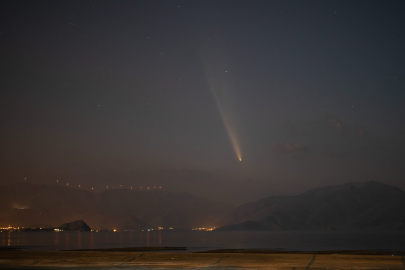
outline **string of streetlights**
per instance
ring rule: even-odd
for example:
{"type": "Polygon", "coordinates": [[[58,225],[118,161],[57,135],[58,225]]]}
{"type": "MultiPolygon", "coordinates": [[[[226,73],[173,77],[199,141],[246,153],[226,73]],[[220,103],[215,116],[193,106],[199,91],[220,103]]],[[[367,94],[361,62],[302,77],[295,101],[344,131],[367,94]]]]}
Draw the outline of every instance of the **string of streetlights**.
{"type": "MultiPolygon", "coordinates": [[[[144,187],[140,186],[139,189],[142,190],[146,190],[161,189],[161,186],[153,186],[153,188],[148,186],[144,187]]],[[[107,190],[111,189],[110,186],[106,186],[106,190],[107,190]]],[[[124,186],[120,185],[119,189],[122,189],[123,187],[124,186]]],[[[80,183],[78,186],[79,190],[81,187],[80,183]]],[[[134,188],[132,187],[130,187],[130,190],[134,190],[134,188]]],[[[69,186],[69,184],[67,181],[66,185],[69,186]]],[[[94,191],[94,189],[92,186],[91,190],[94,191]]],[[[115,186],[113,186],[112,189],[116,189],[115,188],[115,186]]],[[[56,180],[57,183],[59,183],[59,180],[56,180]]]]}

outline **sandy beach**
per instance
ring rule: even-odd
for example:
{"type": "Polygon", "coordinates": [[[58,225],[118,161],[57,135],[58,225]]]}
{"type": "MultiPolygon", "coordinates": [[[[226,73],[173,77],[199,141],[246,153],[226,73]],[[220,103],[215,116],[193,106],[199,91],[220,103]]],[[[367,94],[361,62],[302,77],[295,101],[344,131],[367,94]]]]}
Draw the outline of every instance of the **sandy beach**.
{"type": "Polygon", "coordinates": [[[81,269],[96,268],[112,269],[119,268],[152,269],[204,269],[208,268],[227,269],[236,269],[240,268],[247,269],[405,269],[404,253],[344,251],[340,252],[290,252],[247,250],[220,250],[201,253],[177,253],[153,251],[151,247],[142,252],[142,248],[131,248],[135,251],[124,250],[116,251],[108,250],[86,251],[40,251],[6,250],[0,250],[0,268],[21,269],[51,269],[60,267],[81,269]]]}

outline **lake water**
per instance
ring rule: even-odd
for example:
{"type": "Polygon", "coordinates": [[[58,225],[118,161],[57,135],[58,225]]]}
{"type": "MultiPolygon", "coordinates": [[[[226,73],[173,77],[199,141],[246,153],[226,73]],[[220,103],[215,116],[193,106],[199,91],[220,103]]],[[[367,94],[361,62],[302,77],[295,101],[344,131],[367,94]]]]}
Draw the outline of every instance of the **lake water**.
{"type": "Polygon", "coordinates": [[[331,232],[229,232],[179,231],[124,232],[13,232],[0,232],[0,247],[22,247],[26,249],[49,250],[61,250],[107,248],[132,247],[166,247],[170,246],[181,247],[187,247],[187,252],[217,249],[264,249],[306,251],[337,250],[374,250],[405,251],[405,232],[341,232],[337,231],[331,232]]]}

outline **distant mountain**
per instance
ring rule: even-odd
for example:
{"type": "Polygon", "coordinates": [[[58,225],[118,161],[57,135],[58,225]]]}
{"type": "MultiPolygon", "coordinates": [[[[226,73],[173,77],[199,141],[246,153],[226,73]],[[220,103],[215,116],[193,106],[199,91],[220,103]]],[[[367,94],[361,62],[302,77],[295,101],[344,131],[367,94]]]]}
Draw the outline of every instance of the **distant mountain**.
{"type": "Polygon", "coordinates": [[[242,205],[233,209],[221,218],[218,222],[224,225],[220,230],[340,230],[353,230],[357,229],[380,230],[405,230],[405,192],[393,186],[372,181],[363,183],[352,183],[335,186],[330,186],[314,189],[297,196],[268,197],[255,202],[242,205]]]}
{"type": "Polygon", "coordinates": [[[343,185],[317,188],[296,196],[281,196],[269,197],[234,208],[228,205],[201,198],[185,193],[176,193],[159,190],[145,191],[133,191],[126,189],[105,190],[97,193],[58,185],[38,185],[23,183],[0,187],[0,227],[11,225],[15,227],[55,227],[73,220],[83,220],[93,229],[139,230],[159,227],[181,229],[190,229],[196,227],[217,227],[222,226],[220,230],[351,230],[359,229],[378,230],[405,230],[405,192],[395,187],[372,181],[363,183],[351,183],[343,185]]]}
{"type": "Polygon", "coordinates": [[[215,226],[212,221],[232,208],[228,205],[211,201],[185,193],[176,193],[159,190],[145,191],[133,191],[126,189],[105,190],[97,193],[58,185],[38,185],[23,183],[0,187],[0,226],[41,227],[56,227],[63,223],[69,222],[73,220],[84,220],[92,229],[104,229],[137,230],[160,227],[167,228],[172,227],[176,229],[190,229],[194,227],[208,227],[215,226]]]}

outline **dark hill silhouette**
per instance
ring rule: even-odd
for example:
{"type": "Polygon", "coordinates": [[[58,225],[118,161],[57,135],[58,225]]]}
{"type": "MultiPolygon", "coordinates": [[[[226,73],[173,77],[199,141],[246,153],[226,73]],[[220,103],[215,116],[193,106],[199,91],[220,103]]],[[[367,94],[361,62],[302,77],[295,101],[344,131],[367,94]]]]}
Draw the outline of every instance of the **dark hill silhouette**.
{"type": "Polygon", "coordinates": [[[224,216],[220,222],[227,225],[220,228],[220,230],[315,230],[336,228],[340,230],[366,229],[379,230],[405,230],[405,192],[393,186],[372,181],[363,183],[351,183],[342,185],[317,188],[296,196],[274,197],[268,197],[255,202],[242,205],[232,210],[224,216]]]}
{"type": "Polygon", "coordinates": [[[82,220],[76,220],[71,222],[63,224],[58,227],[58,229],[65,231],[91,231],[91,228],[82,220]]]}
{"type": "Polygon", "coordinates": [[[161,227],[165,228],[172,227],[176,229],[190,229],[194,227],[203,227],[216,226],[211,224],[211,220],[229,210],[230,206],[194,196],[186,193],[175,193],[158,190],[146,191],[133,191],[126,189],[105,190],[99,193],[72,188],[56,185],[38,185],[22,183],[9,186],[0,187],[0,226],[41,227],[54,227],[73,220],[85,220],[92,229],[100,229],[139,230],[143,229],[161,227]]]}

